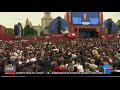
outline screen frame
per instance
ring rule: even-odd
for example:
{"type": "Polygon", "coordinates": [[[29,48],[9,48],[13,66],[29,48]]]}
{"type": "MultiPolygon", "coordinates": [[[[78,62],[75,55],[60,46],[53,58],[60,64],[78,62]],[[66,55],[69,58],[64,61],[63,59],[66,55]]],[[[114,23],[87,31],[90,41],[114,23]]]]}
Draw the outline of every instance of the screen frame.
{"type": "Polygon", "coordinates": [[[99,20],[98,24],[90,24],[86,25],[80,24],[73,24],[73,20],[72,17],[73,19],[73,14],[72,13],[73,13],[75,12],[71,12],[71,21],[72,26],[73,25],[86,26],[99,26],[100,24],[100,12],[98,12],[99,16],[99,20]]]}

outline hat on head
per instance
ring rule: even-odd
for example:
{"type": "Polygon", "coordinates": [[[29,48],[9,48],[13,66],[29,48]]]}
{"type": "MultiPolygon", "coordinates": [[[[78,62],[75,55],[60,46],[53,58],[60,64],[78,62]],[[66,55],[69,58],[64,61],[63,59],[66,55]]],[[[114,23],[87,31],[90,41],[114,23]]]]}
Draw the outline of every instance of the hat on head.
{"type": "Polygon", "coordinates": [[[106,56],[101,57],[103,58],[103,62],[109,62],[109,58],[110,57],[106,56]]]}

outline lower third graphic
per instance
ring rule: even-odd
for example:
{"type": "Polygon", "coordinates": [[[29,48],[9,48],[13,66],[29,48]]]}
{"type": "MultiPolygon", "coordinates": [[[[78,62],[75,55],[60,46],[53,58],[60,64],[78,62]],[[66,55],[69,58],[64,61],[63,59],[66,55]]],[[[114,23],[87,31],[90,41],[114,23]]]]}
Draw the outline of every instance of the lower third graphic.
{"type": "Polygon", "coordinates": [[[4,69],[5,74],[16,74],[16,66],[5,66],[4,69]]]}

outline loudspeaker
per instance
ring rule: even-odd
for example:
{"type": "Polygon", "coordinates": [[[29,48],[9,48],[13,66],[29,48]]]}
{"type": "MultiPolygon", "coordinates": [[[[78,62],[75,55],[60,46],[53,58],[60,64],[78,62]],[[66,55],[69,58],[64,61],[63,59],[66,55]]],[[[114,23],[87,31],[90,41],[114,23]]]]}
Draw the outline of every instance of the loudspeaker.
{"type": "Polygon", "coordinates": [[[14,35],[17,36],[18,36],[18,32],[19,34],[18,29],[18,25],[14,25],[14,35]]]}
{"type": "Polygon", "coordinates": [[[112,34],[112,23],[111,21],[108,25],[108,34],[112,34]]]}

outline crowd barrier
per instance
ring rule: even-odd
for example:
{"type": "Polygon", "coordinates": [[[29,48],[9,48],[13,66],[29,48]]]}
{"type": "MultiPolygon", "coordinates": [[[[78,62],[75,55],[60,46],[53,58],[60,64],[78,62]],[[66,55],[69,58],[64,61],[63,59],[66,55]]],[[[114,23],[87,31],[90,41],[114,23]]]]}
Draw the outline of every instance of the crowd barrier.
{"type": "MultiPolygon", "coordinates": [[[[15,38],[15,36],[14,35],[4,34],[0,34],[0,40],[55,40],[62,39],[60,40],[67,38],[67,36],[65,35],[55,34],[51,34],[47,35],[44,37],[37,37],[23,38],[25,37],[19,38],[15,38]]],[[[104,36],[105,38],[116,37],[120,37],[120,34],[111,34],[113,35],[102,34],[101,37],[104,36]]],[[[76,39],[77,39],[77,38],[76,37],[76,39]]]]}
{"type": "Polygon", "coordinates": [[[15,38],[15,36],[14,35],[6,34],[0,34],[0,40],[14,40],[15,38]]]}

